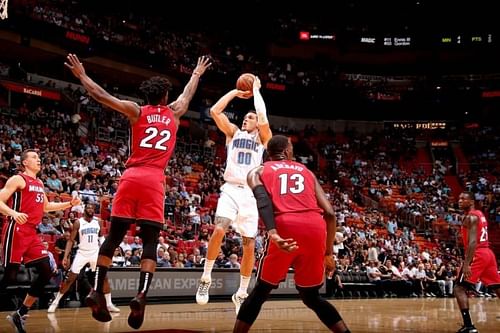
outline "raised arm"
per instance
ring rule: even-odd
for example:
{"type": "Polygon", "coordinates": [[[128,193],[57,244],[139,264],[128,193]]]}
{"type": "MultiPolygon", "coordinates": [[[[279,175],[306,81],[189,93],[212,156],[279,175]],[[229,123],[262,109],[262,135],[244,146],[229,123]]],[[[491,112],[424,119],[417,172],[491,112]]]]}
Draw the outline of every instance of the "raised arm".
{"type": "Polygon", "coordinates": [[[23,224],[27,222],[28,216],[26,213],[18,212],[12,209],[6,204],[8,200],[17,190],[22,189],[27,185],[24,180],[20,175],[15,175],[8,179],[5,185],[0,191],[0,213],[4,215],[12,217],[16,222],[16,223],[23,224]]]}
{"type": "Polygon", "coordinates": [[[254,104],[258,119],[259,136],[264,146],[267,148],[267,143],[272,138],[272,134],[267,116],[267,112],[265,103],[260,91],[261,85],[260,79],[256,76],[253,84],[253,88],[254,104]]]}
{"type": "Polygon", "coordinates": [[[198,58],[197,65],[193,71],[192,75],[189,81],[184,88],[183,92],[176,100],[169,104],[169,107],[173,110],[175,118],[176,124],[178,127],[180,119],[188,110],[189,105],[197,89],[200,77],[203,75],[207,68],[211,66],[211,63],[208,57],[202,56],[198,58]]]}
{"type": "Polygon", "coordinates": [[[71,207],[81,204],[81,200],[77,197],[79,196],[74,196],[71,200],[71,201],[56,203],[58,202],[49,202],[47,197],[44,193],[44,212],[48,212],[55,211],[64,210],[71,207]]]}
{"type": "Polygon", "coordinates": [[[125,100],[121,100],[111,95],[95,82],[86,74],[85,69],[79,59],[75,54],[68,54],[67,59],[68,62],[64,63],[72,72],[75,77],[79,79],[84,87],[92,98],[98,102],[123,114],[127,116],[127,117],[132,124],[136,122],[140,114],[140,108],[138,104],[132,101],[125,100]]]}
{"type": "Polygon", "coordinates": [[[233,137],[238,128],[235,124],[231,123],[228,118],[224,113],[224,111],[229,103],[236,97],[244,98],[247,99],[251,97],[251,92],[246,92],[235,89],[233,89],[220,98],[210,109],[210,113],[218,128],[226,135],[226,139],[229,140],[233,137]]]}

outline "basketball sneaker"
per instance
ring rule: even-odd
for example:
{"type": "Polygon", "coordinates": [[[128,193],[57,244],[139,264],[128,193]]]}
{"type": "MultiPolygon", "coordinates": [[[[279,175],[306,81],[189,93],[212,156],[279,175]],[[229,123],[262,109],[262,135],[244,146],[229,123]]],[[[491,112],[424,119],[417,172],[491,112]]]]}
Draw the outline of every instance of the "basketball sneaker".
{"type": "Polygon", "coordinates": [[[21,316],[17,310],[9,314],[6,319],[7,319],[10,323],[16,330],[17,333],[25,333],[25,323],[27,316],[21,316]]]}
{"type": "Polygon", "coordinates": [[[146,303],[146,299],[145,294],[141,293],[134,297],[130,303],[130,307],[131,311],[128,318],[128,322],[129,326],[135,329],[139,329],[141,326],[143,322],[144,318],[144,314],[146,303]]]}
{"type": "Polygon", "coordinates": [[[92,290],[86,298],[86,305],[91,308],[93,318],[101,322],[107,322],[113,320],[107,308],[104,294],[92,290]]]}
{"type": "Polygon", "coordinates": [[[211,279],[207,281],[204,281],[200,279],[200,282],[197,291],[196,296],[196,300],[198,304],[203,305],[207,304],[209,300],[209,289],[211,285],[211,279]]]}
{"type": "Polygon", "coordinates": [[[58,301],[57,303],[54,299],[53,301],[49,307],[47,311],[49,313],[55,313],[56,310],[58,306],[58,301]]]}
{"type": "Polygon", "coordinates": [[[237,315],[241,306],[248,296],[248,294],[243,294],[239,295],[236,293],[232,295],[232,300],[235,306],[235,311],[237,315]]]}
{"type": "Polygon", "coordinates": [[[107,304],[107,308],[109,312],[118,313],[120,312],[120,309],[113,304],[112,303],[108,305],[107,304]]]}
{"type": "Polygon", "coordinates": [[[458,333],[478,333],[479,331],[473,326],[467,326],[463,325],[457,332],[458,333]]]}

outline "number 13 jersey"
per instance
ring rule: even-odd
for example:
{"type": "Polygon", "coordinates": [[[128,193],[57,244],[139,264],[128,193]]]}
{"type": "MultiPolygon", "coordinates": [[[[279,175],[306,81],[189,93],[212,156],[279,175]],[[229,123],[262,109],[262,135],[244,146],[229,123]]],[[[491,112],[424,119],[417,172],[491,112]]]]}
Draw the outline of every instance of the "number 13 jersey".
{"type": "Polygon", "coordinates": [[[315,180],[310,170],[300,163],[291,161],[282,160],[280,161],[269,161],[264,163],[264,168],[261,177],[263,183],[272,200],[275,214],[277,218],[282,214],[289,213],[303,213],[307,212],[320,214],[322,211],[317,202],[315,188],[315,180]]]}
{"type": "Polygon", "coordinates": [[[126,163],[126,168],[145,166],[158,168],[164,170],[167,166],[175,147],[177,127],[175,123],[173,111],[168,106],[155,105],[146,105],[141,108],[141,113],[136,123],[132,125],[129,140],[130,155],[126,163]]]}

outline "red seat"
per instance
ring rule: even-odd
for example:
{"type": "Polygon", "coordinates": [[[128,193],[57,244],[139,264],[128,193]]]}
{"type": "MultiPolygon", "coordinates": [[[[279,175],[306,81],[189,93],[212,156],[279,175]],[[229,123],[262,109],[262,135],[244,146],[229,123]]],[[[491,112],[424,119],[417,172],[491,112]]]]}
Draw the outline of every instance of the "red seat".
{"type": "Polygon", "coordinates": [[[49,234],[41,234],[39,235],[42,241],[53,242],[53,236],[49,234]]]}

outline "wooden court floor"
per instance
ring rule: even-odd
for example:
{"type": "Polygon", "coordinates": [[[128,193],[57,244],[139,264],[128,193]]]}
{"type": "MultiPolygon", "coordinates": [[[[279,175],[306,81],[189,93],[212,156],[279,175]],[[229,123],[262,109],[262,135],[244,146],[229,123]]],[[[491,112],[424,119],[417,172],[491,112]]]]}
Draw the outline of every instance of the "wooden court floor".
{"type": "MultiPolygon", "coordinates": [[[[412,332],[430,332],[437,333],[456,332],[461,325],[461,320],[455,300],[451,298],[420,298],[416,299],[368,299],[332,300],[353,333],[412,332]]],[[[139,331],[146,332],[231,332],[235,318],[234,308],[232,302],[214,302],[204,306],[191,303],[177,304],[152,304],[147,306],[144,324],[139,331]]],[[[128,306],[120,306],[121,313],[113,316],[113,320],[108,323],[100,323],[93,320],[87,308],[75,308],[58,309],[55,314],[48,315],[46,310],[31,310],[26,327],[27,332],[72,332],[136,332],[127,325],[128,306]]],[[[315,315],[298,300],[275,300],[266,302],[251,332],[328,332],[315,315]]],[[[500,333],[500,299],[474,298],[471,300],[471,314],[474,322],[480,333],[500,333]]],[[[8,312],[0,312],[0,332],[15,332],[5,319],[8,312]]]]}

